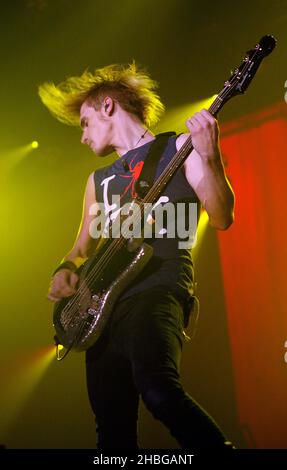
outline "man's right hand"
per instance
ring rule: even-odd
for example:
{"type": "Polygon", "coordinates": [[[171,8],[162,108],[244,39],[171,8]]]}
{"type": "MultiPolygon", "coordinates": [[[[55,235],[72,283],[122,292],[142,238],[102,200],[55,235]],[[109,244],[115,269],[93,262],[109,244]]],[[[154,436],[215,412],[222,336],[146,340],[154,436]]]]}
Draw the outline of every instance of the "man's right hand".
{"type": "Polygon", "coordinates": [[[75,293],[77,289],[77,284],[79,279],[78,275],[69,269],[60,269],[52,278],[47,296],[48,299],[54,302],[56,302],[65,297],[69,297],[75,293]]]}

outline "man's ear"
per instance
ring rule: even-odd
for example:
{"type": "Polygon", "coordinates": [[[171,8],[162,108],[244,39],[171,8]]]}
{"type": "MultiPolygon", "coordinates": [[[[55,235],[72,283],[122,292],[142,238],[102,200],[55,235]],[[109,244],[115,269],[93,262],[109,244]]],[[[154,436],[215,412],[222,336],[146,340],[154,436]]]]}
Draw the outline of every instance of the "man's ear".
{"type": "Polygon", "coordinates": [[[108,116],[112,115],[113,111],[114,111],[115,103],[112,97],[106,96],[103,101],[103,108],[106,114],[110,115],[108,116]]]}

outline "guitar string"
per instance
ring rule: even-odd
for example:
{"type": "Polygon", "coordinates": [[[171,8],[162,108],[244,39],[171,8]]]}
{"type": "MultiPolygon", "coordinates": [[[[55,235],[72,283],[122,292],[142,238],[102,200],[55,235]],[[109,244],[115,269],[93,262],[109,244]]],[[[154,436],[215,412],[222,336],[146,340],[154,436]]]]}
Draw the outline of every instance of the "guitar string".
{"type": "MultiPolygon", "coordinates": [[[[111,243],[107,250],[96,265],[91,270],[85,280],[85,284],[90,285],[96,278],[99,273],[106,264],[107,260],[126,243],[127,239],[122,235],[119,239],[111,243]]],[[[173,173],[174,167],[180,166],[179,161],[191,143],[190,135],[183,145],[171,161],[167,168],[163,172],[156,184],[156,187],[151,189],[147,194],[145,198],[140,202],[144,203],[147,199],[156,195],[162,182],[166,175],[171,172],[173,173]]],[[[223,100],[237,84],[237,75],[229,80],[229,86],[227,86],[221,91],[208,110],[213,114],[215,114],[223,104],[223,100]],[[231,83],[233,79],[234,84],[231,83]]],[[[83,294],[80,290],[82,286],[80,286],[72,301],[69,305],[69,313],[71,312],[70,316],[67,312],[66,319],[67,321],[69,316],[73,317],[72,308],[83,294]]],[[[248,68],[250,60],[247,60],[242,69],[241,74],[244,75],[244,69],[248,68]]],[[[142,220],[142,211],[141,212],[141,216],[138,218],[137,223],[142,220]]],[[[256,54],[257,50],[253,53],[256,54]]],[[[67,306],[62,310],[64,311],[67,306]]]]}

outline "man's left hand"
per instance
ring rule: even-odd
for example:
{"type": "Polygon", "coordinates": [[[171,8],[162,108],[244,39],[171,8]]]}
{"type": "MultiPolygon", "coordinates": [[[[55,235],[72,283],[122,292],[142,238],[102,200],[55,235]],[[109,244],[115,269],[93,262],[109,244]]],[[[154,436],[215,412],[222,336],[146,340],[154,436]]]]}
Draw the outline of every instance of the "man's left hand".
{"type": "Polygon", "coordinates": [[[191,135],[192,143],[194,148],[201,158],[206,162],[216,159],[220,156],[219,143],[219,132],[217,120],[213,117],[211,113],[205,109],[200,110],[202,111],[196,113],[190,118],[186,121],[186,125],[191,135]]]}

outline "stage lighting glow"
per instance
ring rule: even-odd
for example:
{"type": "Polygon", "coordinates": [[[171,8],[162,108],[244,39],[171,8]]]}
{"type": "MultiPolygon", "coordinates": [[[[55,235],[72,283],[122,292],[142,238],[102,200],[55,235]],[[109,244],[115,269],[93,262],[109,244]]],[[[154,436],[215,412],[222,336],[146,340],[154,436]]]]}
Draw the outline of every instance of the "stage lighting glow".
{"type": "Polygon", "coordinates": [[[39,145],[38,141],[34,141],[31,143],[31,147],[34,149],[36,149],[40,146],[39,145]]]}
{"type": "Polygon", "coordinates": [[[19,350],[14,356],[10,356],[10,367],[5,376],[5,382],[1,386],[0,392],[1,410],[0,433],[5,429],[5,433],[11,427],[27,401],[32,395],[35,389],[50,365],[54,362],[55,354],[55,349],[54,345],[49,345],[38,349],[29,351],[19,350]]]}
{"type": "Polygon", "coordinates": [[[165,114],[164,118],[161,119],[160,124],[156,128],[156,133],[164,132],[167,130],[172,130],[177,133],[188,132],[188,130],[185,125],[186,120],[191,117],[197,112],[203,109],[209,109],[209,108],[218,95],[215,94],[211,96],[195,102],[189,102],[185,104],[178,107],[172,109],[165,114]]]}
{"type": "Polygon", "coordinates": [[[195,260],[197,259],[200,252],[200,248],[202,245],[206,231],[208,226],[209,218],[207,213],[204,209],[201,213],[198,225],[197,235],[196,242],[195,246],[193,250],[193,259],[195,260]]]}

